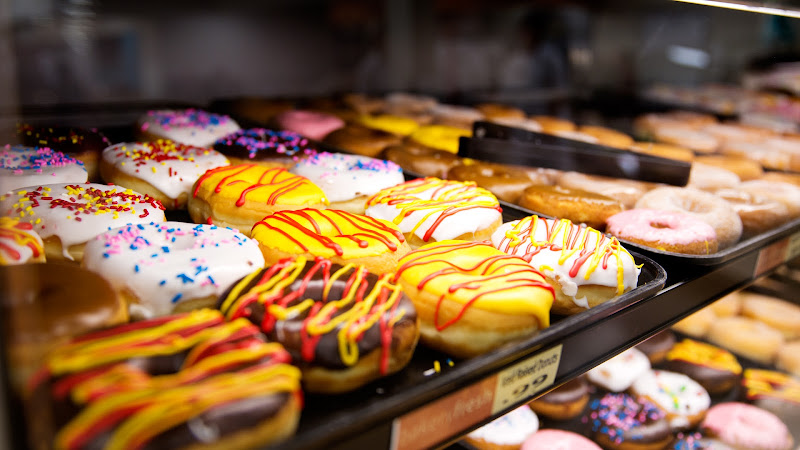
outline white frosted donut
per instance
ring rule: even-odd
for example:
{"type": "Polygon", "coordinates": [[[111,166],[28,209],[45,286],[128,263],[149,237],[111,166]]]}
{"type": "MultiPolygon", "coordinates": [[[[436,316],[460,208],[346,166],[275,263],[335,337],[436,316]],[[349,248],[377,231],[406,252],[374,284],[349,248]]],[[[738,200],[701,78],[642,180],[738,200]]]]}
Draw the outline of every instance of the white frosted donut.
{"type": "Polygon", "coordinates": [[[497,448],[497,446],[512,446],[517,448],[523,444],[526,439],[538,431],[539,427],[539,421],[535,412],[526,404],[485,425],[470,433],[466,437],[467,441],[477,444],[478,448],[486,448],[486,446],[492,446],[489,448],[497,448]]]}
{"type": "Polygon", "coordinates": [[[731,188],[735,187],[740,184],[741,180],[739,176],[733,172],[723,168],[705,164],[694,162],[691,167],[689,180],[687,186],[696,189],[713,191],[718,189],[731,188]]]}
{"type": "Polygon", "coordinates": [[[687,213],[699,218],[713,227],[716,233],[720,249],[728,248],[740,239],[743,229],[741,220],[731,205],[717,196],[694,188],[659,187],[643,195],[636,204],[636,208],[676,211],[687,213]]]}
{"type": "Polygon", "coordinates": [[[631,389],[636,395],[643,396],[650,400],[665,412],[672,428],[676,430],[690,428],[701,421],[711,404],[710,395],[700,384],[683,374],[660,370],[652,370],[642,375],[632,384],[631,389]]]}
{"type": "Polygon", "coordinates": [[[650,359],[643,352],[635,348],[630,348],[590,370],[587,374],[588,379],[593,383],[615,393],[624,391],[630,387],[636,379],[651,369],[650,359]]]}
{"type": "Polygon", "coordinates": [[[200,306],[214,306],[219,295],[236,281],[264,265],[264,260],[257,242],[232,229],[208,225],[198,225],[179,222],[157,223],[130,225],[110,230],[89,241],[85,247],[84,266],[106,278],[128,300],[131,316],[137,318],[149,318],[182,311],[200,306]]]}
{"type": "Polygon", "coordinates": [[[189,145],[201,147],[210,147],[219,139],[240,130],[239,126],[231,117],[211,113],[197,109],[190,108],[183,110],[153,110],[140,117],[137,124],[140,137],[145,140],[167,139],[189,145]]]}
{"type": "Polygon", "coordinates": [[[17,145],[7,145],[0,150],[0,194],[16,189],[25,187],[59,183],[86,183],[88,175],[83,163],[61,152],[55,151],[47,147],[34,148],[17,145]]]}

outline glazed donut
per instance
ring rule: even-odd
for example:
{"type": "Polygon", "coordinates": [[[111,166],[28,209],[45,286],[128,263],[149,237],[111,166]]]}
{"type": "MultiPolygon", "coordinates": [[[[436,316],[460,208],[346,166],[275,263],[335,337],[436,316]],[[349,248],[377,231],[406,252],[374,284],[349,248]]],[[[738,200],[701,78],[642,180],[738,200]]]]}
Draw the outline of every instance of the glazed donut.
{"type": "Polygon", "coordinates": [[[749,292],[741,292],[742,300],[742,315],[759,321],[781,332],[786,340],[792,340],[800,337],[800,306],[785,300],[749,292]]]}
{"type": "Polygon", "coordinates": [[[544,429],[538,431],[524,442],[520,450],[558,449],[563,450],[602,450],[600,447],[582,435],[573,432],[556,429],[544,429]]]}
{"type": "Polygon", "coordinates": [[[743,237],[750,237],[762,233],[779,226],[791,219],[786,205],[766,197],[737,189],[721,189],[714,192],[714,194],[728,202],[741,219],[743,230],[743,237]]]}
{"type": "Polygon", "coordinates": [[[460,181],[471,181],[495,195],[498,199],[512,203],[517,203],[524,190],[534,182],[525,169],[500,164],[481,162],[472,162],[468,164],[462,161],[462,163],[452,167],[448,173],[447,178],[460,181]]]}
{"type": "Polygon", "coordinates": [[[463,440],[479,450],[518,450],[525,440],[538,431],[539,421],[536,413],[527,405],[523,405],[466,435],[463,440]]]}
{"type": "Polygon", "coordinates": [[[486,119],[490,121],[498,119],[525,119],[526,117],[525,112],[521,109],[498,103],[482,103],[475,106],[475,109],[483,115],[486,119]]]}
{"type": "Polygon", "coordinates": [[[331,146],[353,153],[371,157],[375,157],[381,153],[384,149],[392,145],[401,144],[402,138],[388,132],[357,125],[348,125],[327,135],[323,142],[331,146]]]}
{"type": "Polygon", "coordinates": [[[567,219],[575,223],[584,223],[588,226],[597,229],[605,229],[607,219],[623,210],[622,203],[605,196],[591,192],[577,189],[569,189],[558,186],[536,185],[530,186],[524,190],[518,202],[520,206],[545,215],[567,219]]]}
{"type": "Polygon", "coordinates": [[[90,130],[76,127],[54,126],[36,126],[29,124],[18,124],[17,129],[17,135],[23,145],[31,147],[48,147],[53,150],[63,153],[82,162],[87,172],[89,180],[94,182],[99,180],[99,169],[98,162],[101,151],[112,144],[108,138],[95,129],[90,130]]]}
{"type": "Polygon", "coordinates": [[[453,127],[462,128],[471,131],[473,126],[474,122],[484,119],[484,115],[476,109],[469,107],[443,104],[439,104],[430,109],[434,119],[434,124],[439,125],[445,125],[453,127]]]}
{"type": "Polygon", "coordinates": [[[392,135],[402,137],[410,135],[419,128],[419,123],[411,118],[384,114],[378,115],[364,115],[357,118],[355,124],[371,129],[378,130],[392,134],[392,135]]]}
{"type": "Polygon", "coordinates": [[[405,170],[424,176],[428,176],[442,178],[446,178],[449,171],[452,167],[459,163],[460,159],[452,153],[445,151],[420,146],[410,145],[393,145],[386,148],[383,152],[382,156],[386,159],[394,162],[405,170]]]}
{"type": "Polygon", "coordinates": [[[219,139],[239,130],[238,124],[228,116],[215,114],[191,108],[183,110],[153,110],[140,117],[137,123],[137,139],[143,141],[154,141],[160,139],[169,140],[196,147],[210,147],[219,139]]]}
{"type": "Polygon", "coordinates": [[[74,265],[45,263],[20,266],[0,267],[0,275],[5,346],[10,367],[11,385],[21,394],[28,380],[42,365],[45,357],[53,348],[66,342],[73,336],[93,330],[128,322],[127,308],[106,280],[98,275],[74,265]]]}
{"type": "Polygon", "coordinates": [[[316,140],[321,140],[330,133],[345,126],[345,122],[338,117],[321,112],[301,110],[288,110],[278,114],[271,120],[275,123],[276,128],[297,133],[308,138],[316,140]]]}
{"type": "Polygon", "coordinates": [[[776,170],[798,170],[799,165],[793,169],[794,164],[792,152],[785,149],[773,139],[758,143],[742,142],[729,142],[720,149],[720,153],[731,156],[750,159],[762,165],[764,168],[776,170]]]}
{"type": "Polygon", "coordinates": [[[541,126],[543,133],[551,134],[562,131],[567,132],[574,131],[578,128],[574,123],[568,120],[551,116],[537,115],[528,117],[537,122],[541,126]]]}
{"type": "Polygon", "coordinates": [[[666,413],[666,417],[672,430],[683,430],[695,427],[704,417],[711,403],[709,394],[700,384],[683,374],[661,370],[651,370],[635,380],[631,387],[631,392],[635,395],[645,398],[653,403],[666,413]]]}
{"type": "Polygon", "coordinates": [[[522,338],[549,326],[549,312],[553,299],[553,289],[545,281],[542,275],[521,258],[508,255],[483,242],[447,240],[426,245],[405,255],[399,262],[395,279],[412,300],[419,314],[421,338],[426,345],[457,357],[465,358],[481,355],[509,342],[522,338]]]}
{"type": "Polygon", "coordinates": [[[781,346],[777,355],[776,365],[779,369],[784,370],[796,376],[800,377],[800,340],[796,340],[791,342],[786,343],[781,346]]]}
{"type": "Polygon", "coordinates": [[[150,196],[161,202],[167,209],[181,209],[185,207],[195,181],[209,169],[229,165],[228,159],[213,149],[194,147],[164,140],[158,140],[153,142],[137,143],[120,143],[107,148],[103,152],[100,167],[101,175],[106,182],[129,188],[150,196]]]}
{"type": "Polygon", "coordinates": [[[691,167],[689,179],[687,187],[702,190],[713,191],[718,189],[733,188],[739,185],[741,181],[738,175],[726,169],[720,167],[694,162],[691,167]]]}
{"type": "Polygon", "coordinates": [[[716,345],[726,348],[743,357],[765,364],[772,364],[784,340],[782,333],[763,323],[748,317],[736,316],[732,317],[717,318],[713,320],[708,330],[707,339],[716,345]]]}
{"type": "Polygon", "coordinates": [[[678,343],[667,353],[664,368],[673,371],[683,373],[699,383],[712,395],[720,395],[728,392],[738,385],[742,372],[742,367],[734,355],[727,351],[715,346],[702,342],[689,339],[685,339],[678,343]]]}
{"type": "Polygon", "coordinates": [[[578,226],[567,220],[555,220],[532,216],[504,224],[491,236],[494,246],[504,252],[522,257],[538,270],[545,274],[547,280],[555,289],[556,298],[552,309],[555,314],[574,314],[603,303],[636,287],[641,268],[637,266],[632,256],[620,244],[616,238],[610,238],[595,229],[578,226]]]}
{"type": "Polygon", "coordinates": [[[462,137],[472,137],[472,131],[445,125],[429,125],[418,128],[406,138],[406,142],[412,146],[421,146],[433,149],[446,151],[453,154],[457,154],[459,149],[459,139],[462,137]]]}
{"type": "Polygon", "coordinates": [[[367,201],[366,215],[392,222],[399,227],[412,249],[431,242],[454,239],[479,241],[489,238],[494,231],[502,222],[501,209],[497,200],[489,191],[476,187],[474,183],[450,181],[430,177],[414,180],[380,191],[367,201]]]}
{"type": "Polygon", "coordinates": [[[528,403],[531,409],[537,414],[553,420],[557,420],[561,421],[575,418],[583,412],[589,401],[589,387],[585,377],[581,376],[573,379],[540,397],[528,403]]]}
{"type": "Polygon", "coordinates": [[[233,164],[243,164],[250,163],[270,167],[291,167],[297,161],[310,155],[316,154],[317,146],[302,136],[292,131],[275,131],[263,128],[254,128],[235,132],[220,139],[214,143],[213,148],[223,155],[233,164]]]}
{"type": "Polygon", "coordinates": [[[192,195],[189,199],[188,208],[192,220],[197,223],[206,223],[235,228],[247,236],[255,223],[264,217],[277,211],[307,208],[322,208],[329,204],[322,189],[303,177],[292,174],[282,167],[268,168],[251,164],[244,164],[217,168],[208,171],[195,182],[192,195]]]}
{"type": "Polygon", "coordinates": [[[43,240],[47,261],[69,260],[78,262],[82,261],[84,246],[88,241],[104,231],[128,224],[138,224],[165,221],[164,207],[155,199],[118,186],[84,183],[86,184],[59,184],[40,186],[11,192],[0,197],[0,214],[7,216],[12,216],[33,225],[33,229],[43,240]]]}
{"type": "Polygon", "coordinates": [[[593,368],[587,374],[588,379],[594,384],[612,392],[622,392],[630,388],[634,381],[650,370],[651,366],[649,358],[642,352],[635,348],[629,348],[616,356],[593,368]]]}
{"type": "Polygon", "coordinates": [[[606,146],[625,149],[629,148],[634,142],[632,138],[626,134],[609,128],[598,126],[585,125],[579,127],[577,131],[581,133],[585,133],[598,139],[599,143],[606,146]]]}
{"type": "Polygon", "coordinates": [[[261,328],[269,340],[283,344],[303,373],[303,386],[307,392],[339,393],[353,390],[376,379],[399,371],[409,362],[419,337],[418,321],[412,303],[399,287],[390,281],[391,274],[375,275],[362,266],[351,264],[342,266],[324,258],[308,259],[301,256],[282,260],[266,268],[257,270],[238,281],[220,298],[219,307],[228,320],[244,317],[261,328]]]}
{"type": "Polygon", "coordinates": [[[679,211],[672,211],[645,209],[638,208],[617,213],[607,219],[607,232],[616,237],[633,243],[663,251],[685,254],[697,254],[701,255],[715,253],[719,246],[716,233],[712,226],[696,217],[679,211]]]}
{"type": "Polygon", "coordinates": [[[45,184],[64,183],[85,183],[89,177],[82,162],[64,154],[46,147],[37,148],[14,145],[7,145],[0,149],[0,193],[5,193],[12,190],[45,184]]]}
{"type": "Polygon", "coordinates": [[[709,166],[713,166],[725,169],[737,175],[741,181],[744,181],[761,178],[764,174],[762,166],[757,162],[746,158],[720,155],[700,155],[695,158],[695,162],[709,166]]]}
{"type": "Polygon", "coordinates": [[[654,136],[655,140],[664,143],[688,148],[698,153],[708,154],[717,152],[720,146],[719,140],[712,135],[683,125],[666,125],[668,126],[659,127],[654,130],[654,136]]]}
{"type": "Polygon", "coordinates": [[[296,211],[279,211],[260,220],[252,229],[252,237],[258,242],[268,266],[284,259],[298,254],[308,258],[325,257],[338,264],[353,264],[362,265],[371,272],[380,274],[393,272],[396,268],[399,258],[411,251],[403,235],[395,225],[383,220],[336,210],[324,210],[305,209],[296,211]]]}
{"type": "Polygon", "coordinates": [[[638,398],[622,393],[610,393],[598,399],[593,400],[589,405],[590,411],[588,418],[594,440],[606,449],[645,450],[657,448],[663,448],[673,439],[671,429],[665,417],[665,413],[651,402],[643,398],[638,398]]]}
{"type": "Polygon", "coordinates": [[[637,201],[649,188],[646,183],[630,180],[588,175],[576,172],[564,172],[558,179],[556,184],[565,188],[572,189],[577,189],[592,192],[609,197],[618,201],[627,209],[632,208],[637,201]]]}
{"type": "Polygon", "coordinates": [[[16,265],[29,263],[44,262],[45,256],[44,245],[41,238],[33,229],[33,225],[27,222],[21,222],[17,219],[9,217],[4,217],[0,216],[0,266],[7,265],[16,265]]]}
{"type": "Polygon", "coordinates": [[[712,324],[717,318],[717,316],[711,308],[707,307],[702,309],[701,309],[674,324],[672,328],[677,331],[684,334],[695,337],[700,338],[706,337],[712,324]]]}
{"type": "Polygon", "coordinates": [[[709,410],[701,426],[704,432],[719,439],[724,443],[737,448],[746,448],[752,450],[790,450],[793,446],[793,439],[786,425],[774,414],[754,406],[743,403],[733,402],[728,402],[715,405],[709,410]]]}
{"type": "Polygon", "coordinates": [[[293,434],[299,418],[300,402],[300,371],[289,364],[290,356],[278,343],[266,343],[258,329],[244,319],[226,322],[218,311],[204,309],[190,313],[134,323],[82,336],[52,353],[42,371],[31,383],[31,407],[39,420],[32,421],[33,448],[252,448],[286,439],[293,434]]]}
{"type": "Polygon", "coordinates": [[[636,208],[643,209],[651,209],[686,213],[700,219],[713,227],[721,250],[731,246],[740,239],[742,232],[742,222],[735,210],[726,202],[721,202],[718,196],[692,188],[659,187],[643,195],[636,204],[636,208]]]}
{"type": "Polygon", "coordinates": [[[660,363],[665,359],[667,354],[674,346],[676,342],[676,338],[674,333],[668,329],[660,332],[640,343],[635,348],[645,354],[651,362],[651,365],[660,363]]]}
{"type": "Polygon", "coordinates": [[[714,312],[717,317],[727,317],[739,315],[741,310],[742,303],[742,299],[739,291],[735,291],[710,304],[708,308],[714,312]]]}
{"type": "Polygon", "coordinates": [[[692,151],[684,147],[674,145],[650,142],[636,142],[628,148],[632,151],[670,159],[682,161],[691,162],[695,157],[692,151]]]}
{"type": "Polygon", "coordinates": [[[800,187],[788,183],[759,180],[752,180],[741,183],[738,187],[740,190],[765,197],[774,200],[783,204],[788,208],[789,214],[792,219],[800,217],[800,187]]]}

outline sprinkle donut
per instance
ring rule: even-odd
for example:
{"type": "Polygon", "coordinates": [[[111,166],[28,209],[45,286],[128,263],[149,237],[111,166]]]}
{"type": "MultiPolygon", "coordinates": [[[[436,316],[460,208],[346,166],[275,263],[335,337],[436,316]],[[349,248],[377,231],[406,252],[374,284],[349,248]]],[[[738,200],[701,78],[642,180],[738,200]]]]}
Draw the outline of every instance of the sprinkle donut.
{"type": "Polygon", "coordinates": [[[638,396],[645,397],[666,412],[671,428],[677,430],[692,428],[698,424],[704,417],[711,403],[709,394],[700,384],[683,374],[661,370],[651,370],[640,377],[631,385],[631,391],[638,396]]]}
{"type": "Polygon", "coordinates": [[[16,189],[47,184],[66,183],[86,183],[88,175],[83,163],[71,157],[47,147],[35,148],[16,145],[8,145],[0,149],[0,194],[16,189]]]}
{"type": "Polygon", "coordinates": [[[178,222],[166,222],[155,224],[136,224],[110,230],[89,241],[86,246],[83,265],[107,279],[124,296],[133,318],[149,318],[214,305],[219,295],[238,279],[256,269],[264,266],[264,260],[256,242],[233,230],[209,225],[195,225],[178,222]]]}
{"type": "Polygon", "coordinates": [[[107,148],[103,151],[100,171],[103,178],[107,182],[130,188],[148,195],[158,200],[168,209],[180,209],[185,207],[195,181],[209,169],[229,165],[228,160],[215,150],[190,146],[166,140],[158,140],[153,142],[143,143],[121,143],[107,148]]]}
{"type": "Polygon", "coordinates": [[[0,212],[4,215],[18,218],[33,225],[33,229],[43,239],[47,260],[71,260],[79,262],[83,259],[83,248],[87,241],[108,230],[128,224],[135,224],[165,221],[164,207],[155,199],[118,186],[85,183],[87,184],[58,184],[41,186],[14,191],[0,197],[0,212]]]}
{"type": "Polygon", "coordinates": [[[701,426],[705,432],[736,448],[745,448],[753,450],[788,450],[792,448],[793,442],[789,429],[778,417],[767,411],[751,405],[735,402],[716,404],[708,412],[701,426]]]}
{"type": "Polygon", "coordinates": [[[607,231],[615,237],[648,247],[664,251],[686,254],[710,254],[716,252],[719,246],[714,228],[707,223],[691,215],[680,212],[646,209],[632,209],[615,214],[607,219],[607,231]]]}
{"type": "Polygon", "coordinates": [[[215,141],[240,129],[237,123],[228,116],[215,114],[191,108],[183,110],[155,110],[149,111],[138,120],[137,127],[139,140],[148,141],[163,139],[170,140],[191,146],[206,147],[213,145],[215,141]]]}
{"type": "Polygon", "coordinates": [[[17,128],[17,135],[23,145],[37,148],[48,147],[56,151],[61,152],[82,162],[88,174],[89,180],[94,182],[99,180],[99,161],[102,150],[113,144],[111,140],[95,129],[85,129],[76,127],[58,126],[38,126],[30,124],[19,124],[17,128]]]}
{"type": "Polygon", "coordinates": [[[6,217],[0,217],[0,265],[14,265],[35,262],[45,262],[44,244],[39,236],[33,229],[33,225],[27,222],[21,222],[17,219],[6,217]]]}
{"type": "Polygon", "coordinates": [[[316,145],[312,143],[306,138],[297,133],[290,131],[275,131],[264,128],[254,128],[235,132],[214,142],[213,148],[227,157],[231,164],[244,164],[249,163],[256,164],[266,167],[282,167],[289,168],[298,160],[317,153],[316,145]]]}
{"type": "Polygon", "coordinates": [[[624,393],[609,393],[601,398],[591,401],[589,406],[590,411],[585,421],[590,424],[594,439],[606,449],[646,450],[656,448],[664,448],[672,439],[672,433],[663,411],[649,401],[643,398],[636,398],[624,393]]]}

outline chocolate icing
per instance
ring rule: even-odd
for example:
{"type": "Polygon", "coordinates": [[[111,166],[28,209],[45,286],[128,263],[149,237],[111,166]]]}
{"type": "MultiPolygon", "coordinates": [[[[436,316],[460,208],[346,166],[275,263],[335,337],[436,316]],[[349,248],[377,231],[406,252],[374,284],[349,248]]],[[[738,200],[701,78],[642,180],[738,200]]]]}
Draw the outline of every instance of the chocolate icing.
{"type": "Polygon", "coordinates": [[[564,404],[578,401],[585,397],[588,397],[589,392],[588,383],[584,377],[578,377],[566,383],[554,390],[537,399],[536,402],[539,402],[553,404],[564,404]]]}
{"type": "Polygon", "coordinates": [[[673,332],[669,330],[665,330],[636,345],[636,348],[645,353],[653,364],[663,361],[666,354],[676,343],[676,338],[673,332]]]}
{"type": "Polygon", "coordinates": [[[71,154],[85,152],[100,152],[113,143],[100,132],[76,127],[54,126],[36,126],[28,124],[20,124],[17,130],[17,134],[23,145],[34,147],[47,147],[65,153],[71,154]]]}
{"type": "Polygon", "coordinates": [[[272,162],[284,164],[292,164],[297,158],[316,153],[317,149],[316,145],[303,136],[290,131],[278,131],[262,128],[254,128],[245,130],[241,130],[220,139],[214,143],[213,148],[226,156],[254,162],[272,162]]]}
{"type": "Polygon", "coordinates": [[[728,370],[720,369],[680,360],[668,360],[663,363],[664,369],[685,374],[697,382],[711,394],[722,394],[729,391],[739,383],[740,375],[728,370]]]}
{"type": "Polygon", "coordinates": [[[647,400],[635,398],[626,394],[617,394],[611,393],[606,395],[601,399],[595,399],[590,404],[591,411],[588,418],[597,441],[604,444],[607,449],[610,443],[618,444],[630,441],[640,444],[664,442],[665,446],[672,437],[672,432],[663,412],[647,400]]]}

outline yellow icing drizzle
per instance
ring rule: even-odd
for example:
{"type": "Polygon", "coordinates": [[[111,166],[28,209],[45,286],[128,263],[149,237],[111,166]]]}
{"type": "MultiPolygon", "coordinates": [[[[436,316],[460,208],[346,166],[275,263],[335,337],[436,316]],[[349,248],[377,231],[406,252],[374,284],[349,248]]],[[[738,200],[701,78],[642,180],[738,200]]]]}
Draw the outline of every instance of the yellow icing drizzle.
{"type": "Polygon", "coordinates": [[[400,116],[386,115],[363,115],[357,118],[357,123],[366,127],[383,131],[400,136],[407,136],[414,132],[420,125],[412,119],[400,116]]]}
{"type": "Polygon", "coordinates": [[[439,150],[447,151],[454,154],[458,153],[459,141],[459,137],[471,137],[473,133],[469,130],[443,125],[430,125],[420,127],[409,136],[409,139],[425,146],[439,150]]]}
{"type": "Polygon", "coordinates": [[[666,355],[667,360],[679,360],[712,368],[722,370],[729,371],[738,375],[742,373],[742,368],[735,356],[729,352],[718,347],[708,344],[690,339],[685,339],[675,345],[666,355]]]}

